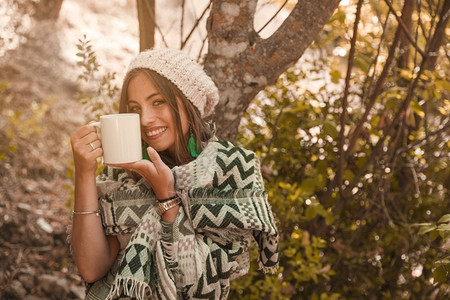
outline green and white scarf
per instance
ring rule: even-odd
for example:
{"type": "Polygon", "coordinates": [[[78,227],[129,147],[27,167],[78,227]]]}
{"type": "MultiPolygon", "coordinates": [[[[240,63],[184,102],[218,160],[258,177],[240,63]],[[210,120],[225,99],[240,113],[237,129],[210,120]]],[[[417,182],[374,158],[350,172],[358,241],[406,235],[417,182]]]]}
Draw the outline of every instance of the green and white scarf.
{"type": "Polygon", "coordinates": [[[115,235],[133,232],[122,259],[104,279],[94,284],[88,294],[88,299],[104,299],[101,289],[108,291],[107,299],[113,299],[130,297],[140,299],[226,299],[229,292],[230,281],[247,273],[249,269],[249,249],[251,241],[256,241],[259,252],[259,266],[266,272],[274,272],[278,267],[279,258],[278,247],[278,233],[264,187],[258,157],[252,152],[225,142],[211,141],[194,162],[172,168],[176,180],[175,188],[182,201],[182,207],[173,223],[164,223],[155,210],[155,195],[144,179],[136,182],[123,170],[115,168],[106,168],[97,180],[102,221],[107,235],[115,235]]]}

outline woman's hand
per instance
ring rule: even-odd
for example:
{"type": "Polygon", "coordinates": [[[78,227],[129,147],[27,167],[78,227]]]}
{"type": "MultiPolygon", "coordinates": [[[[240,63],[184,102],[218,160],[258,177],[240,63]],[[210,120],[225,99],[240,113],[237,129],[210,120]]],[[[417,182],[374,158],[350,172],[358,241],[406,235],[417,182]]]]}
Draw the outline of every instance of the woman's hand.
{"type": "Polygon", "coordinates": [[[141,160],[136,162],[124,164],[108,164],[109,166],[118,167],[134,171],[143,176],[152,188],[155,194],[158,199],[164,199],[175,195],[174,182],[174,178],[172,172],[168,166],[162,161],[157,151],[148,146],[147,151],[151,160],[152,161],[145,160],[141,160]]]}
{"type": "Polygon", "coordinates": [[[71,138],[72,151],[73,153],[75,168],[78,172],[82,173],[87,172],[91,173],[95,173],[97,166],[97,158],[103,155],[103,152],[101,142],[97,134],[95,127],[88,125],[84,125],[75,132],[71,138]]]}

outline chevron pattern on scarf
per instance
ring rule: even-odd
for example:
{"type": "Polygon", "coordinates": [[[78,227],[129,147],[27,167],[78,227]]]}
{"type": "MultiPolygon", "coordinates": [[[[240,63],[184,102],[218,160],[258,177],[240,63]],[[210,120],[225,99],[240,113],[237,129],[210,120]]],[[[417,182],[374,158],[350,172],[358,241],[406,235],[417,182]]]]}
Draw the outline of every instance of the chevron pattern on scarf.
{"type": "Polygon", "coordinates": [[[104,187],[108,192],[99,193],[102,218],[107,234],[119,234],[134,231],[126,249],[118,272],[113,281],[108,299],[113,299],[119,295],[127,295],[141,300],[149,297],[161,299],[174,299],[178,297],[185,299],[226,299],[229,293],[230,281],[247,273],[249,269],[249,248],[252,241],[256,241],[259,252],[258,262],[264,272],[275,271],[278,266],[278,233],[264,187],[258,157],[252,152],[235,146],[230,143],[211,141],[198,157],[190,163],[173,169],[176,180],[176,190],[182,201],[182,206],[173,225],[173,239],[165,237],[164,244],[169,240],[170,247],[164,246],[162,239],[165,234],[154,206],[155,196],[145,181],[134,182],[122,172],[117,170],[106,171],[97,186],[104,187]],[[167,261],[165,251],[169,251],[176,255],[177,261],[167,261]]]}
{"type": "Polygon", "coordinates": [[[219,167],[220,167],[214,175],[213,182],[213,186],[221,190],[225,191],[239,188],[244,189],[251,189],[253,186],[253,177],[255,170],[254,164],[255,154],[252,152],[245,152],[242,148],[234,147],[229,147],[231,143],[225,142],[216,142],[223,147],[219,148],[217,154],[216,161],[219,167]]]}

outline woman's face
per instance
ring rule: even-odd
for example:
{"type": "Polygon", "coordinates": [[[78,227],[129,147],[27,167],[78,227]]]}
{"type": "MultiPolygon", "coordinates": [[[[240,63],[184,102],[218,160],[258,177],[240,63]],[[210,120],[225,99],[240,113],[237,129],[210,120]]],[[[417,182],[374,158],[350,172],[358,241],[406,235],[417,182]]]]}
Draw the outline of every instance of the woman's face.
{"type": "MultiPolygon", "coordinates": [[[[172,115],[172,111],[169,102],[156,88],[150,79],[143,73],[139,73],[130,80],[127,90],[128,102],[128,111],[131,113],[138,113],[140,116],[141,131],[142,139],[150,146],[159,152],[167,150],[175,158],[176,125],[172,115]]],[[[187,134],[189,127],[186,113],[180,99],[177,98],[183,134],[187,134]]]]}

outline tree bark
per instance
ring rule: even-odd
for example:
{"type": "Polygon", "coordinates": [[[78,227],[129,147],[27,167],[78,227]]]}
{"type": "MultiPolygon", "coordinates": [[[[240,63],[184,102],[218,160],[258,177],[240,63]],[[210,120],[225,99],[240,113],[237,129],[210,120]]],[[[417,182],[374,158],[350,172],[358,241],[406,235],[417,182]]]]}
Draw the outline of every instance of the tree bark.
{"type": "Polygon", "coordinates": [[[35,12],[33,16],[36,20],[52,20],[56,21],[59,17],[59,14],[62,6],[63,0],[47,0],[43,1],[33,2],[33,7],[34,5],[35,12]]]}
{"type": "Polygon", "coordinates": [[[280,75],[297,61],[317,36],[338,5],[340,0],[306,0],[298,2],[288,17],[280,27],[273,35],[266,39],[261,38],[256,32],[253,26],[253,22],[257,0],[214,0],[207,26],[208,34],[208,53],[205,59],[205,70],[211,76],[218,87],[220,95],[220,100],[213,117],[217,126],[217,134],[220,138],[232,141],[236,139],[239,123],[250,102],[265,86],[275,83],[280,75]]]}
{"type": "Polygon", "coordinates": [[[137,6],[139,25],[139,30],[140,50],[141,52],[147,49],[153,48],[155,43],[154,39],[155,31],[155,0],[137,0],[137,6]]]}
{"type": "MultiPolygon", "coordinates": [[[[405,32],[400,32],[400,54],[398,63],[398,67],[402,69],[408,69],[410,57],[410,42],[407,37],[405,32]]],[[[405,0],[404,5],[402,11],[401,17],[409,33],[411,33],[412,25],[412,15],[414,10],[415,2],[414,0],[405,0]]]]}
{"type": "Polygon", "coordinates": [[[437,26],[437,30],[433,40],[431,41],[430,50],[429,48],[430,55],[429,59],[427,63],[427,70],[431,70],[435,69],[436,65],[437,57],[438,57],[437,53],[439,49],[443,44],[446,38],[446,34],[445,32],[450,15],[450,0],[445,0],[443,7],[440,13],[440,17],[437,26]]]}

